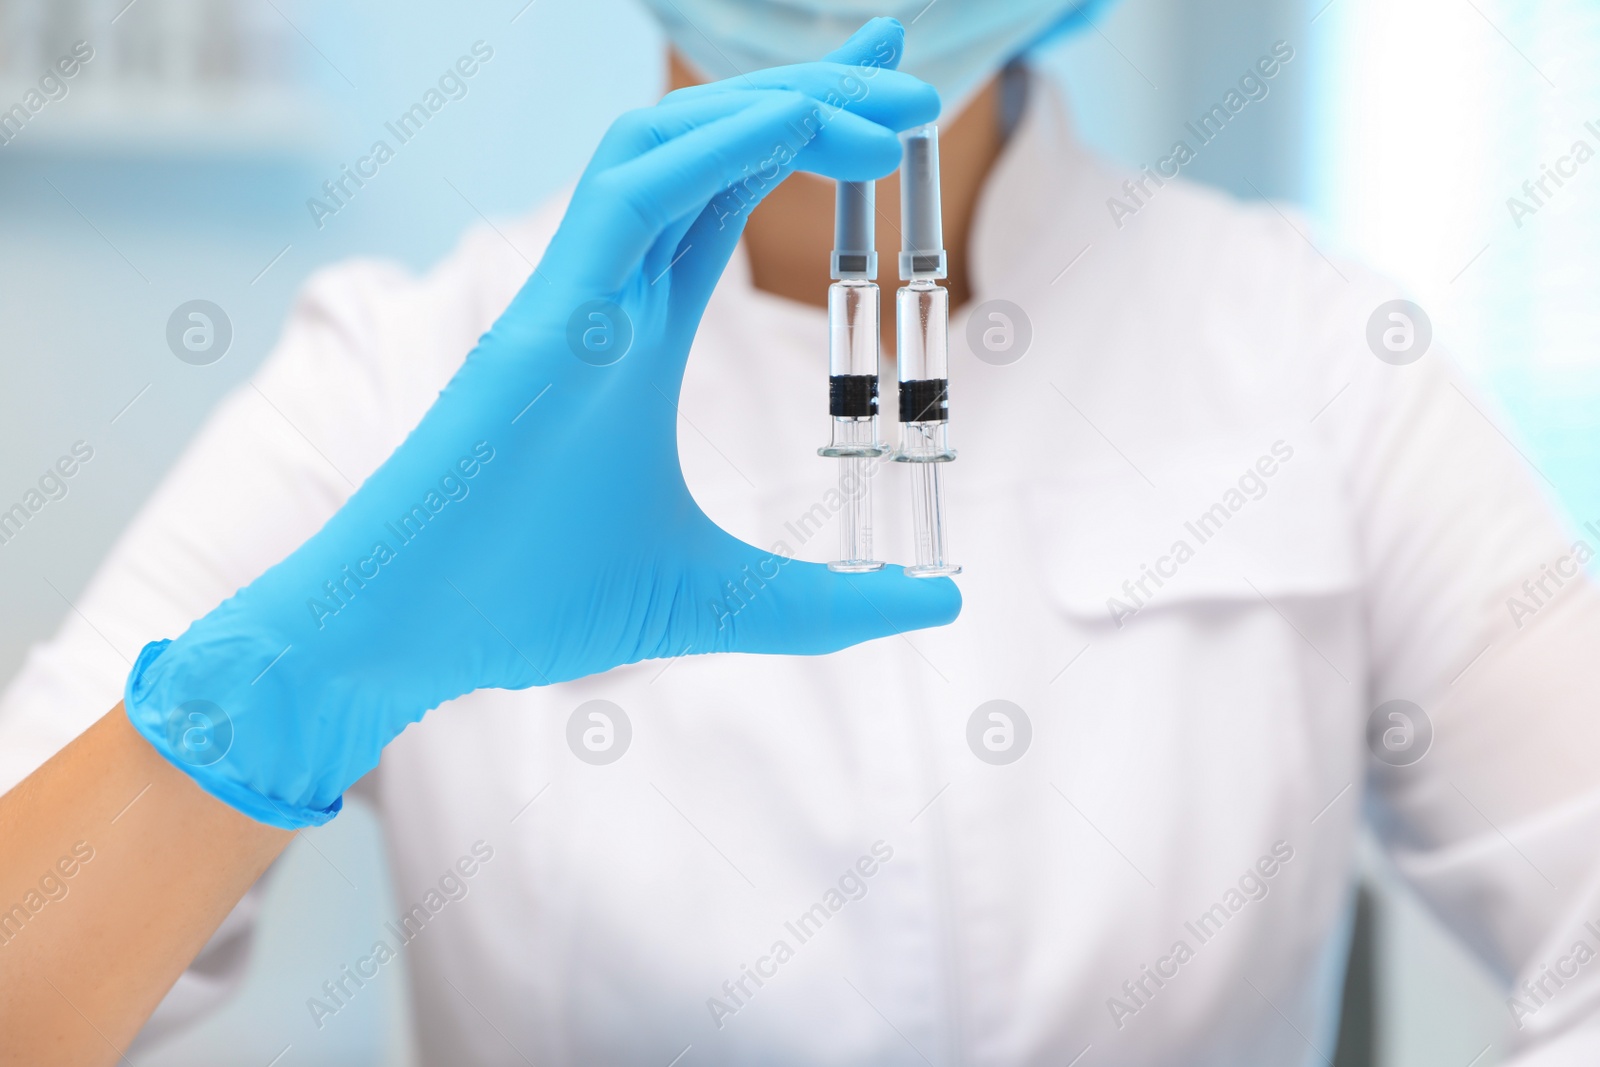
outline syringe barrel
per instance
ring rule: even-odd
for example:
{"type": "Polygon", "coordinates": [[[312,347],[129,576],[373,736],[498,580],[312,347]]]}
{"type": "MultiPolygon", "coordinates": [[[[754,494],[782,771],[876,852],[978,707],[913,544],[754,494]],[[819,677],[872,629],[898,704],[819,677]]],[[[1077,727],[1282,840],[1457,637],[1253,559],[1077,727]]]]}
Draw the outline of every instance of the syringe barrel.
{"type": "Polygon", "coordinates": [[[956,458],[948,442],[948,291],[929,280],[921,279],[897,291],[897,321],[899,397],[899,419],[901,425],[901,446],[896,458],[905,462],[943,462],[956,458]]]}
{"type": "MultiPolygon", "coordinates": [[[[880,305],[879,286],[869,281],[848,280],[834,283],[829,289],[829,376],[877,376],[879,371],[880,305]]],[[[876,402],[871,412],[865,413],[876,414],[876,402]]]]}
{"type": "Polygon", "coordinates": [[[832,438],[822,455],[878,456],[886,450],[878,438],[879,384],[879,288],[872,282],[849,279],[831,285],[829,293],[829,410],[832,421],[832,438]]]}
{"type": "Polygon", "coordinates": [[[900,175],[902,249],[899,258],[899,275],[902,280],[947,277],[947,264],[942,234],[938,132],[936,124],[926,124],[906,131],[900,135],[903,151],[900,175]]]}
{"type": "Polygon", "coordinates": [[[961,568],[949,560],[942,466],[957,457],[949,442],[947,360],[948,292],[930,279],[918,279],[897,292],[900,446],[893,458],[912,467],[912,508],[915,563],[904,572],[915,577],[947,576],[960,573],[961,568]]]}
{"type": "Polygon", "coordinates": [[[837,188],[835,242],[830,271],[836,280],[829,291],[829,408],[833,433],[829,445],[819,450],[822,455],[838,457],[840,510],[839,517],[840,555],[829,567],[839,572],[870,572],[881,568],[883,563],[872,558],[872,505],[870,482],[880,458],[888,451],[878,435],[880,292],[873,280],[877,271],[874,230],[875,190],[873,183],[839,182],[837,188]]]}
{"type": "MultiPolygon", "coordinates": [[[[949,298],[948,291],[930,281],[919,280],[897,290],[897,361],[898,377],[902,382],[933,379],[944,380],[948,375],[948,342],[949,298]]],[[[902,410],[900,419],[907,422],[906,412],[902,410]]]]}

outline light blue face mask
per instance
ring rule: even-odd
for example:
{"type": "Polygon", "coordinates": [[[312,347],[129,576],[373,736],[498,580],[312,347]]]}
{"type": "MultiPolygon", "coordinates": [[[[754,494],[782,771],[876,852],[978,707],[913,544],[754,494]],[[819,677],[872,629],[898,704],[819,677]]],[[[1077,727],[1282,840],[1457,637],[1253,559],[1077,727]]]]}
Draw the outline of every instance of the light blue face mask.
{"type": "Polygon", "coordinates": [[[952,118],[994,73],[1019,54],[1087,24],[1090,15],[1110,0],[935,0],[755,0],[643,0],[661,24],[673,46],[711,79],[721,79],[761,68],[811,61],[832,49],[873,16],[888,15],[899,18],[907,29],[906,54],[898,67],[936,86],[944,103],[944,119],[952,118]]]}

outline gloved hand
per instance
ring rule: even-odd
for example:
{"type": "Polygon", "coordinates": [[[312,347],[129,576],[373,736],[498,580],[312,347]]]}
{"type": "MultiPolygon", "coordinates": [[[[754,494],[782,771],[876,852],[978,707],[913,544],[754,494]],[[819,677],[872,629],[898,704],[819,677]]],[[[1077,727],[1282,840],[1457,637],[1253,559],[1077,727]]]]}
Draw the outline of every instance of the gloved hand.
{"type": "Polygon", "coordinates": [[[126,683],[126,712],[142,736],[213,795],[262,822],[288,828],[322,823],[339,811],[342,791],[374,766],[388,741],[434,706],[480,688],[522,688],[573,679],[644,659],[721,651],[817,655],[891,633],[950,622],[960,610],[959,593],[948,579],[908,579],[898,567],[850,577],[764,552],[722,531],[696,505],[683,481],[676,448],[676,406],[687,356],[705,305],[755,201],[797,167],[838,179],[870,180],[893,172],[901,157],[896,131],[934,119],[940,106],[932,88],[890,68],[904,49],[899,22],[871,21],[827,61],[776,69],[671,94],[657,106],[625,115],[605,134],[539,267],[405,441],[311,540],[174,640],[146,646],[126,683]]]}

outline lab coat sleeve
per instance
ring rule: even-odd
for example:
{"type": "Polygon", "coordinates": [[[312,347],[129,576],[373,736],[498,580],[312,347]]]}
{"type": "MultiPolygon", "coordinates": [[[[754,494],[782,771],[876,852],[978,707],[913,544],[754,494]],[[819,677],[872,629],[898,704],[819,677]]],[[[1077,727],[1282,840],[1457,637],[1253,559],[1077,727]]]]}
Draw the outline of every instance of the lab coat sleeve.
{"type": "MultiPolygon", "coordinates": [[[[359,264],[325,272],[307,283],[273,355],[216,409],[70,609],[56,636],[30,650],[20,673],[0,698],[0,791],[9,789],[119,702],[129,665],[146,641],[177,634],[313,534],[404,434],[401,409],[415,401],[397,400],[374,350],[374,318],[409,282],[398,270],[374,264],[359,264]]],[[[226,996],[244,972],[260,887],[242,900],[161,1005],[141,1036],[141,1048],[203,1014],[226,996]]]]}
{"type": "Polygon", "coordinates": [[[1348,271],[1350,282],[1328,281],[1305,309],[1319,347],[1307,411],[1335,397],[1315,423],[1340,456],[1363,569],[1370,669],[1366,709],[1396,698],[1420,705],[1433,729],[1431,748],[1410,766],[1392,766],[1368,756],[1367,812],[1400,871],[1430,905],[1509,983],[1506,1022],[1521,1067],[1600,1063],[1600,652],[1600,593],[1580,566],[1600,545],[1600,525],[1578,529],[1559,520],[1552,487],[1531,463],[1513,428],[1457,373],[1436,345],[1414,364],[1394,367],[1374,357],[1364,335],[1373,309],[1399,292],[1348,271]]]}

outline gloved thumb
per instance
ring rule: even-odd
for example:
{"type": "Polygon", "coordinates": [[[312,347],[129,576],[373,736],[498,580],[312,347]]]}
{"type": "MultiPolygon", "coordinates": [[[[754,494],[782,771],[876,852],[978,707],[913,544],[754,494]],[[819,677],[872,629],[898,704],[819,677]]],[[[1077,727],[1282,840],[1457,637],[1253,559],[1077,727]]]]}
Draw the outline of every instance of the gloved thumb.
{"type": "Polygon", "coordinates": [[[838,574],[821,564],[804,562],[746,547],[749,555],[723,582],[707,613],[701,615],[709,647],[702,645],[694,649],[794,655],[824,655],[864,641],[953,622],[961,610],[961,592],[949,578],[908,578],[899,566],[890,565],[877,572],[838,574]]]}

